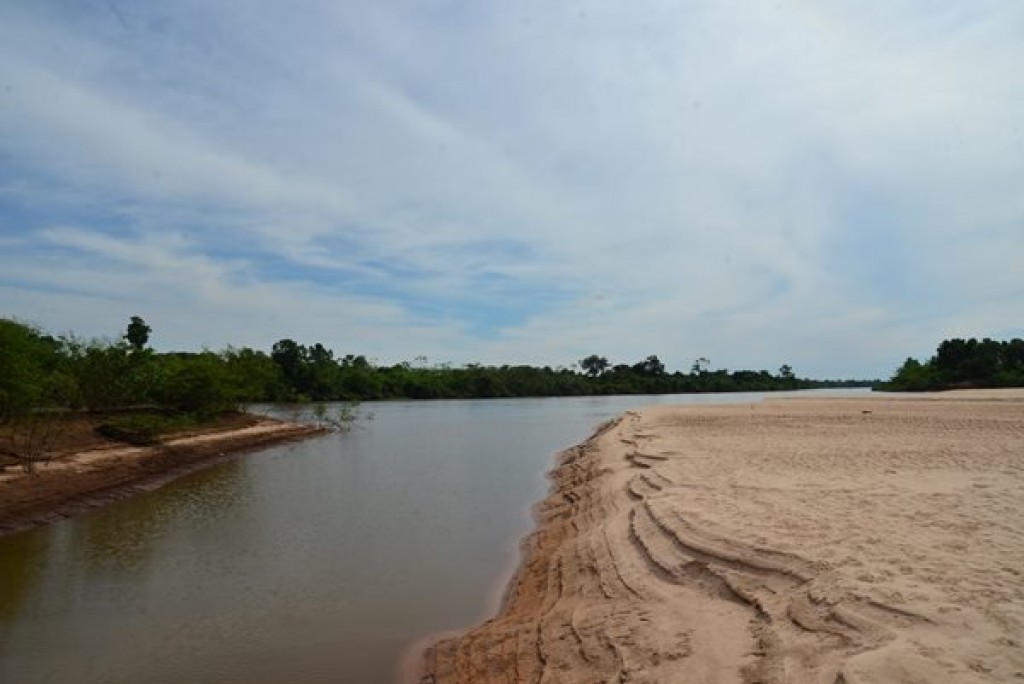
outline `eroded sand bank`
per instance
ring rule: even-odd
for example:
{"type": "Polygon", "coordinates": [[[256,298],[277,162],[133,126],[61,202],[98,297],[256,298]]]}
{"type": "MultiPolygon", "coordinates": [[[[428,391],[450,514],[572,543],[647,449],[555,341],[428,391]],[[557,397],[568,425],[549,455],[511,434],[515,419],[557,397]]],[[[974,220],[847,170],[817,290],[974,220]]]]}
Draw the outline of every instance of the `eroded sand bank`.
{"type": "Polygon", "coordinates": [[[113,442],[64,454],[39,466],[35,473],[25,473],[20,468],[0,471],[0,535],[45,524],[154,489],[184,475],[228,459],[237,454],[322,434],[324,430],[308,425],[254,417],[250,424],[226,429],[210,429],[180,434],[152,447],[127,446],[113,442]]]}
{"type": "Polygon", "coordinates": [[[445,639],[426,651],[420,682],[823,682],[1024,682],[1024,392],[1006,391],[836,400],[783,400],[743,406],[654,408],[629,413],[559,457],[550,497],[537,507],[538,529],[524,541],[524,559],[498,617],[458,637],[445,639]]]}

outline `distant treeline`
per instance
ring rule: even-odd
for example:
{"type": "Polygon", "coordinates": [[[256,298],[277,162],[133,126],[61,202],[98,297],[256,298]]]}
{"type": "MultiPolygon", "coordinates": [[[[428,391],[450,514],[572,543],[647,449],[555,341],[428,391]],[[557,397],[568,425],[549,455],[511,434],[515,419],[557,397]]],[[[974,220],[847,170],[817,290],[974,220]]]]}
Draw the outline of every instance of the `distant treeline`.
{"type": "Polygon", "coordinates": [[[656,355],[632,364],[612,364],[596,354],[579,361],[577,369],[523,366],[487,366],[475,364],[457,367],[404,363],[379,367],[360,355],[337,356],[320,342],[309,346],[282,338],[268,353],[245,347],[195,353],[158,353],[147,346],[151,330],[142,318],[133,317],[122,338],[115,340],[83,340],[70,336],[55,337],[18,321],[0,318],[0,421],[20,413],[48,408],[64,408],[106,411],[134,407],[155,407],[184,414],[205,415],[253,402],[512,397],[792,390],[822,387],[871,385],[860,381],[818,381],[798,378],[787,364],[777,372],[708,370],[706,359],[699,359],[688,373],[669,373],[656,355]]]}
{"type": "Polygon", "coordinates": [[[1024,340],[1017,338],[1007,341],[997,341],[987,338],[981,340],[953,338],[940,343],[934,355],[925,364],[909,357],[889,381],[878,388],[893,391],[923,391],[966,388],[1024,387],[1024,340]]]}

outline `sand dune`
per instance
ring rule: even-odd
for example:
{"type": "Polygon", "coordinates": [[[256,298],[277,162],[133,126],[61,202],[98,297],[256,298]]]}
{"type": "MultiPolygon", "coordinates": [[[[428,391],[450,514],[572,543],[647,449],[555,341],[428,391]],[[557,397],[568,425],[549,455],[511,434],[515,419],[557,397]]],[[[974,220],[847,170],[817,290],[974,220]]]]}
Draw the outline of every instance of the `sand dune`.
{"type": "Polygon", "coordinates": [[[742,406],[653,408],[631,413],[605,426],[587,442],[562,454],[553,475],[553,493],[538,508],[538,530],[524,542],[524,560],[496,619],[427,650],[420,682],[778,682],[844,684],[875,682],[1024,682],[1024,392],[1007,391],[837,400],[782,400],[742,406]]]}

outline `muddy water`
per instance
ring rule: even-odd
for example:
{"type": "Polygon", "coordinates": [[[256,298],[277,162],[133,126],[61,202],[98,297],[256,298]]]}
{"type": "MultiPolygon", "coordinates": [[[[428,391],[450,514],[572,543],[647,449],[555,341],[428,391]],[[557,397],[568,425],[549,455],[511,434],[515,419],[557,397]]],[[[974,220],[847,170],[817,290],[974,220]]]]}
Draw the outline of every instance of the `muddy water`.
{"type": "Polygon", "coordinates": [[[596,424],[631,407],[656,403],[756,401],[758,394],[696,397],[634,397],[428,402],[363,405],[375,415],[353,432],[267,450],[190,476],[155,492],[49,527],[0,539],[0,682],[15,684],[179,684],[184,681],[217,684],[325,684],[394,682],[403,649],[425,634],[470,625],[494,608],[497,591],[517,560],[516,540],[530,529],[529,505],[543,496],[553,452],[584,439],[596,424]]]}

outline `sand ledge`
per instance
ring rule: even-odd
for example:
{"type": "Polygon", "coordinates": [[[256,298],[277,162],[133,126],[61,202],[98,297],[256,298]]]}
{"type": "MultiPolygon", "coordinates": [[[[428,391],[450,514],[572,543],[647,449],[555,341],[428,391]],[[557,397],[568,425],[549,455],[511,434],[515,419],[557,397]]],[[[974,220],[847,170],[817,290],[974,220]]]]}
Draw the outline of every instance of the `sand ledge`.
{"type": "Polygon", "coordinates": [[[949,393],[918,398],[875,396],[862,399],[777,401],[730,407],[661,407],[628,413],[558,457],[551,494],[537,507],[537,529],[525,539],[523,560],[497,617],[457,637],[444,639],[426,650],[417,677],[420,682],[816,682],[1024,682],[1024,528],[1024,391],[949,393]]]}
{"type": "Polygon", "coordinates": [[[156,447],[139,447],[110,444],[67,454],[52,462],[41,465],[35,474],[27,474],[16,468],[0,473],[0,536],[46,524],[152,490],[190,473],[236,457],[241,453],[320,435],[325,430],[303,424],[260,418],[251,424],[230,429],[201,430],[177,436],[156,447]]]}

